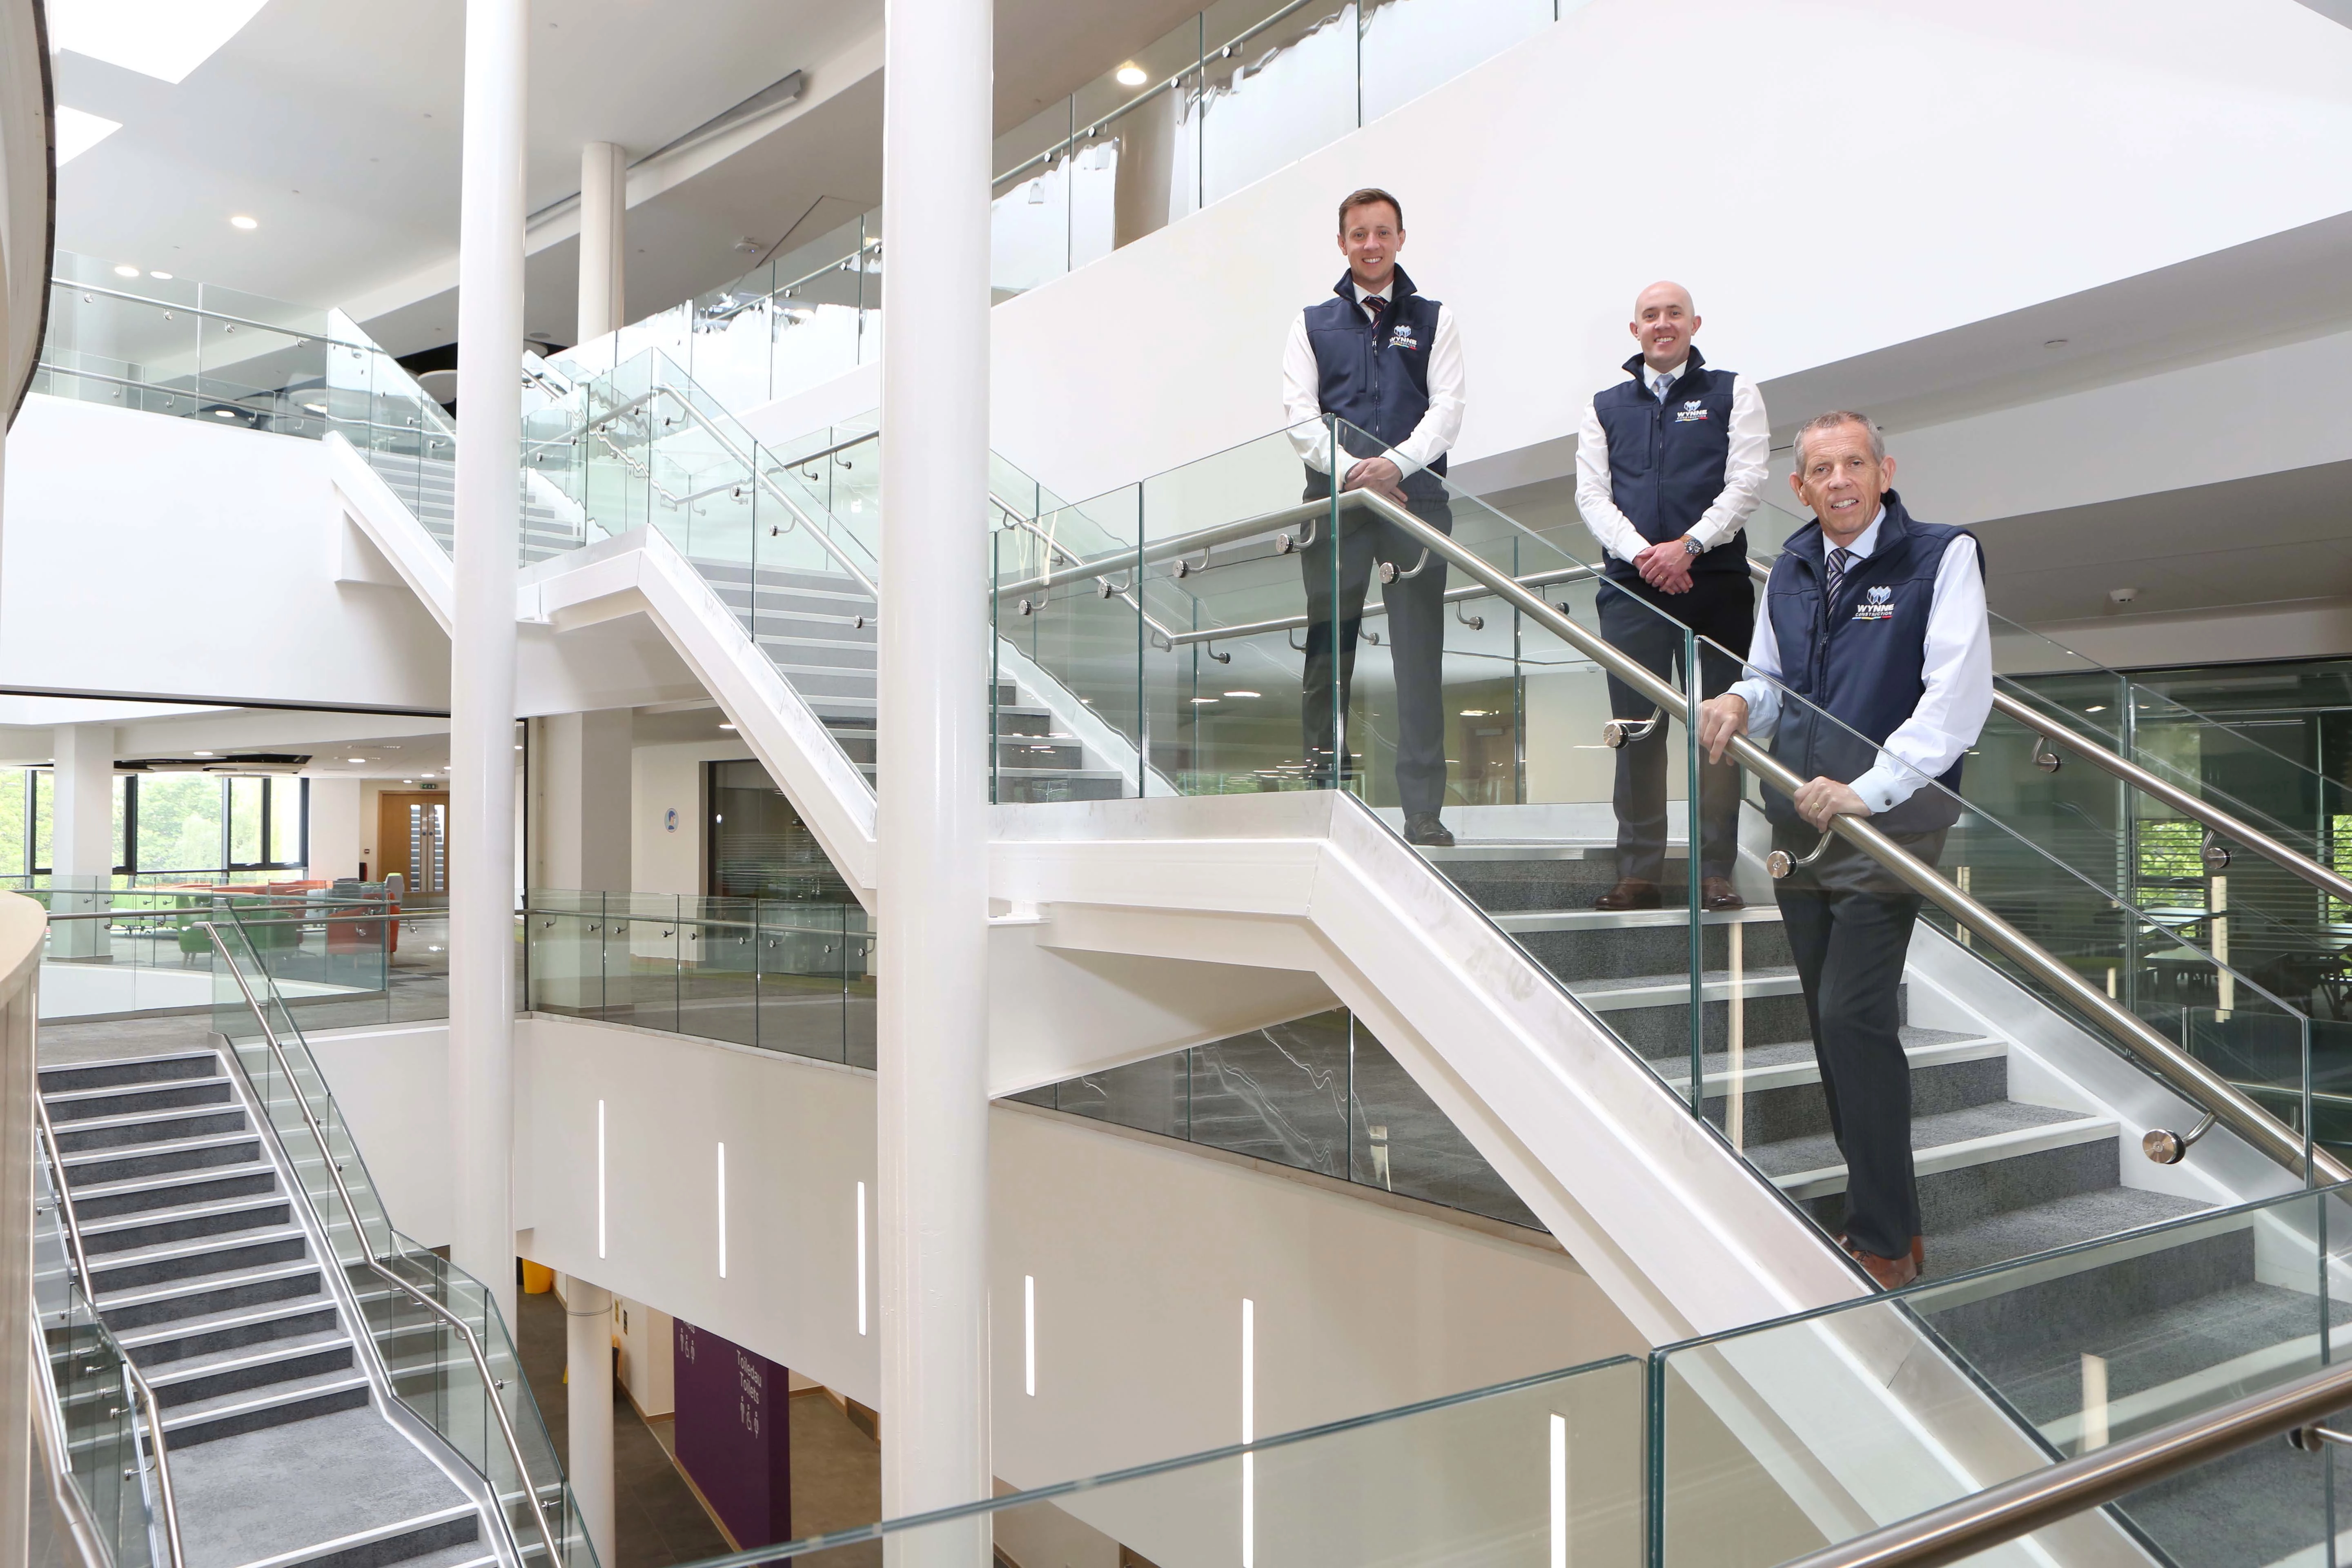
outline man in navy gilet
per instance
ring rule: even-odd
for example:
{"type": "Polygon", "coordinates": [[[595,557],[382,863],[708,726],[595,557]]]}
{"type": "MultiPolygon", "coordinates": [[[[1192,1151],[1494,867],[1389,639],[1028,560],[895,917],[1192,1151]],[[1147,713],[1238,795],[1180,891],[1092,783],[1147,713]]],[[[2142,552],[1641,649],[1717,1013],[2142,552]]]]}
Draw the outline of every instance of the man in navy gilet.
{"type": "Polygon", "coordinates": [[[1960,810],[1961,761],[1990,712],[1993,681],[1980,552],[1967,531],[1913,520],[1891,487],[1895,465],[1866,417],[1844,411],[1821,416],[1798,431],[1792,486],[1818,520],[1791,537],[1771,570],[1743,679],[1703,708],[1699,738],[1717,760],[1735,733],[1769,737],[1769,751],[1805,782],[1792,797],[1765,791],[1776,847],[1798,860],[1821,851],[1774,886],[1807,1006],[1832,1133],[1849,1168],[1843,1243],[1875,1283],[1891,1289],[1916,1279],[1925,1258],[1911,1151],[1910,1070],[1899,1034],[1899,988],[1919,896],[1828,827],[1840,814],[1867,817],[1915,857],[1933,866],[1960,810]]]}
{"type": "MultiPolygon", "coordinates": [[[[1685,662],[1686,626],[1714,646],[1700,647],[1701,695],[1714,697],[1731,683],[1747,647],[1754,605],[1743,523],[1759,500],[1769,457],[1769,424],[1754,383],[1707,363],[1692,342],[1701,323],[1686,289],[1664,280],[1641,291],[1629,327],[1641,350],[1622,366],[1629,377],[1593,396],[1580,429],[1578,508],[1601,547],[1605,579],[1596,597],[1602,635],[1657,675],[1671,676],[1685,662]]],[[[1618,821],[1618,881],[1596,901],[1604,911],[1659,907],[1666,846],[1668,730],[1647,700],[1612,676],[1609,684],[1613,716],[1635,727],[1617,749],[1613,803],[1618,821]]],[[[1701,770],[1701,846],[1692,863],[1705,909],[1724,911],[1744,907],[1731,878],[1737,862],[1738,779],[1729,765],[1701,770]]]]}
{"type": "MultiPolygon", "coordinates": [[[[1342,491],[1361,488],[1384,496],[1447,534],[1453,524],[1444,485],[1445,454],[1459,433],[1465,397],[1463,355],[1452,311],[1420,293],[1394,259],[1405,238],[1399,203],[1386,191],[1368,187],[1350,194],[1340,205],[1339,243],[1349,268],[1328,299],[1307,308],[1293,325],[1284,356],[1284,403],[1291,437],[1307,466],[1306,500],[1328,499],[1335,470],[1342,491]],[[1342,419],[1336,463],[1326,415],[1342,419]]],[[[1440,817],[1447,780],[1441,671],[1447,566],[1364,509],[1341,513],[1335,607],[1333,556],[1328,521],[1316,523],[1317,542],[1301,552],[1308,617],[1302,694],[1304,742],[1310,777],[1321,787],[1337,787],[1348,777],[1347,757],[1370,752],[1370,739],[1345,733],[1355,650],[1368,587],[1375,563],[1394,567],[1381,592],[1395,680],[1395,777],[1408,841],[1435,847],[1454,843],[1440,817]],[[1335,711],[1333,666],[1336,654],[1339,691],[1335,711]]]]}

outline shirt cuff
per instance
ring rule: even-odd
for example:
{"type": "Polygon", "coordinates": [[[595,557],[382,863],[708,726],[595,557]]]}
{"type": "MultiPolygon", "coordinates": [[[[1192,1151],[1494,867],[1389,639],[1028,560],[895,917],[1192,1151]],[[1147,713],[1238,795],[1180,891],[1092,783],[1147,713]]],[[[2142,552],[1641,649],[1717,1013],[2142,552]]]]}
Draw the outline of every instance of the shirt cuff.
{"type": "Polygon", "coordinates": [[[1748,734],[1754,740],[1769,739],[1776,728],[1780,704],[1777,692],[1765,680],[1747,679],[1736,682],[1727,689],[1726,695],[1740,697],[1748,705],[1748,734]]]}
{"type": "Polygon", "coordinates": [[[1923,782],[1915,771],[1899,763],[1890,765],[1884,763],[1874,766],[1853,782],[1851,786],[1874,816],[1887,812],[1917,792],[1923,782]]]}
{"type": "Polygon", "coordinates": [[[1401,477],[1409,476],[1423,467],[1404,454],[1399,447],[1391,447],[1378,455],[1391,461],[1398,468],[1401,477]]]}

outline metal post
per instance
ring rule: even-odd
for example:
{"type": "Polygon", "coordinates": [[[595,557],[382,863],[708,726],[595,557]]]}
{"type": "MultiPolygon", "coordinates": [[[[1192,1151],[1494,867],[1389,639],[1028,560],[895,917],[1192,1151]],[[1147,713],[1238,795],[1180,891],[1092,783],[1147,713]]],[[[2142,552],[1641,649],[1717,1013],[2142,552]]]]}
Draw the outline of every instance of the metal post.
{"type": "Polygon", "coordinates": [[[523,187],[528,8],[523,0],[467,0],[458,322],[459,437],[456,463],[455,606],[451,675],[449,1100],[453,1120],[452,1259],[488,1287],[509,1322],[516,1314],[511,1191],[514,821],[516,773],[513,752],[520,389],[516,365],[523,339],[523,187]]]}
{"type": "Polygon", "coordinates": [[[580,1517],[601,1564],[614,1562],[614,1468],[611,1328],[612,1296],[606,1289],[568,1275],[565,1279],[568,1458],[566,1471],[580,1517]]]}
{"type": "MultiPolygon", "coordinates": [[[[890,598],[880,617],[877,806],[879,943],[893,954],[878,979],[878,1160],[882,1259],[882,1485],[886,1518],[982,1500],[992,1492],[987,1311],[987,720],[976,679],[989,669],[986,610],[992,6],[989,0],[890,0],[886,16],[883,229],[889,247],[889,324],[883,337],[883,555],[890,598]]],[[[945,1563],[977,1568],[990,1561],[985,1519],[961,1527],[894,1538],[885,1554],[894,1564],[945,1563]]]]}
{"type": "Polygon", "coordinates": [[[1685,882],[1691,990],[1691,1025],[1689,1048],[1691,1073],[1691,1104],[1694,1114],[1704,1121],[1705,987],[1706,962],[1702,894],[1703,805],[1704,758],[1696,720],[1702,700],[1701,652],[1696,632],[1685,628],[1684,641],[1686,825],[1685,882]]]}

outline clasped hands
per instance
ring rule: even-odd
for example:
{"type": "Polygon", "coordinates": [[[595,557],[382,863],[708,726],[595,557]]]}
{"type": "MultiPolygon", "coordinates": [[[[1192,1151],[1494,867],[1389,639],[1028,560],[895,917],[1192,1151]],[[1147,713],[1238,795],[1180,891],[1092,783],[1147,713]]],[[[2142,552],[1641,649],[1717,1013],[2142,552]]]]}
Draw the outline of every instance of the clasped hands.
{"type": "Polygon", "coordinates": [[[1661,593],[1671,595],[1688,592],[1692,585],[1692,556],[1680,537],[1662,543],[1653,544],[1636,554],[1631,562],[1645,583],[1661,593]]]}
{"type": "Polygon", "coordinates": [[[1388,457],[1379,456],[1358,460],[1348,471],[1340,487],[1342,490],[1363,489],[1402,506],[1408,504],[1402,486],[1402,475],[1397,464],[1388,457]]]}
{"type": "MultiPolygon", "coordinates": [[[[1850,784],[1824,776],[1818,776],[1801,785],[1792,797],[1799,816],[1817,829],[1827,831],[1833,817],[1843,815],[1868,818],[1872,811],[1850,784]]],[[[1732,738],[1747,733],[1748,713],[1747,700],[1735,694],[1727,694],[1703,702],[1699,710],[1699,739],[1710,763],[1720,763],[1732,738]]]]}

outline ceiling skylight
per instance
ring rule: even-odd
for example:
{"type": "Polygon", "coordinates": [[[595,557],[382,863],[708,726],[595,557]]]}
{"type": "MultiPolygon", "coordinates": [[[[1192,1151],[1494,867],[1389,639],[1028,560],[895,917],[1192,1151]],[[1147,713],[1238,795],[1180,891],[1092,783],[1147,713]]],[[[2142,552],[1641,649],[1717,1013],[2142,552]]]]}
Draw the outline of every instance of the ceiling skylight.
{"type": "Polygon", "coordinates": [[[176,85],[237,34],[261,8],[267,0],[51,0],[47,9],[52,47],[72,51],[176,85]]]}
{"type": "Polygon", "coordinates": [[[62,166],[121,128],[121,122],[61,105],[56,110],[57,163],[62,166]]]}

